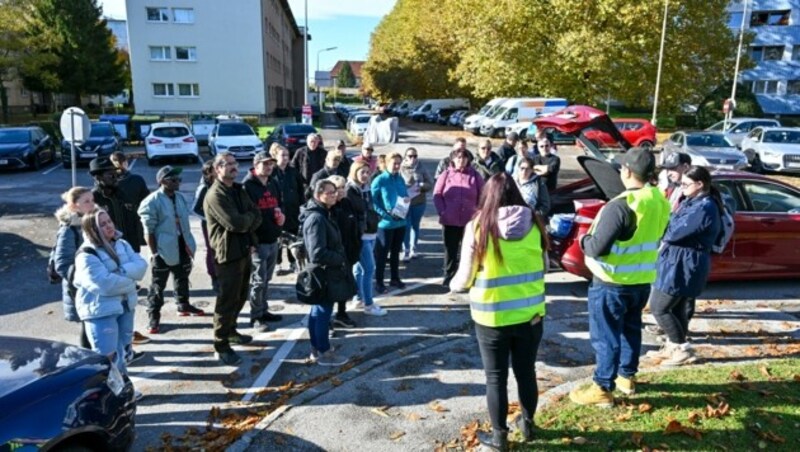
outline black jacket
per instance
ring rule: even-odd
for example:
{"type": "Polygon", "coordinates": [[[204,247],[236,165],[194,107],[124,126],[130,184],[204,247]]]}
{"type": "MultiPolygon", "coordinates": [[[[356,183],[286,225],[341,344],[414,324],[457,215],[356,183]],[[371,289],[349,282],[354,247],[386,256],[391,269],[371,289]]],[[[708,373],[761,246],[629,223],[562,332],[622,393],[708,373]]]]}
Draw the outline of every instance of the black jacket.
{"type": "Polygon", "coordinates": [[[496,152],[501,158],[505,168],[505,165],[509,159],[516,155],[516,152],[513,146],[506,141],[504,141],[499,147],[496,152]]]}
{"type": "Polygon", "coordinates": [[[338,267],[346,265],[346,257],[339,230],[335,222],[331,220],[328,209],[313,199],[305,205],[300,217],[303,239],[308,255],[309,262],[313,265],[338,267]]]}
{"type": "Polygon", "coordinates": [[[241,184],[235,183],[229,188],[217,180],[208,190],[204,200],[203,206],[208,226],[209,241],[215,252],[215,258],[218,263],[222,264],[249,257],[251,246],[256,246],[258,242],[255,232],[261,224],[262,216],[246,192],[241,184]]]}
{"type": "Polygon", "coordinates": [[[331,210],[331,217],[337,224],[345,251],[346,259],[348,267],[351,267],[358,262],[360,258],[362,241],[361,240],[361,232],[359,226],[359,221],[354,208],[351,202],[348,198],[342,198],[331,210]]]}
{"type": "Polygon", "coordinates": [[[304,191],[303,183],[296,169],[289,165],[283,170],[276,165],[271,176],[276,182],[280,190],[281,207],[286,219],[282,229],[296,235],[299,230],[299,222],[300,208],[304,198],[303,189],[304,191]]]}
{"type": "Polygon", "coordinates": [[[548,165],[548,174],[543,176],[542,176],[549,191],[551,191],[555,189],[557,185],[558,174],[560,170],[560,158],[553,154],[548,154],[546,157],[540,154],[533,157],[534,165],[548,165]]]}
{"type": "Polygon", "coordinates": [[[374,210],[372,206],[372,198],[371,191],[368,185],[366,190],[362,190],[357,184],[349,180],[346,186],[346,196],[350,203],[356,216],[358,223],[359,234],[378,232],[376,231],[367,231],[366,219],[368,210],[374,210]]]}
{"type": "Polygon", "coordinates": [[[123,192],[126,196],[134,202],[137,210],[141,203],[150,193],[150,191],[143,177],[127,171],[120,175],[117,184],[119,190],[123,192]]]}
{"type": "Polygon", "coordinates": [[[325,179],[333,175],[339,175],[336,169],[332,169],[324,167],[313,174],[311,178],[308,186],[305,191],[305,198],[306,200],[310,199],[313,195],[313,188],[317,181],[325,179]]]}
{"type": "Polygon", "coordinates": [[[308,186],[314,173],[315,173],[324,167],[325,156],[327,152],[321,145],[315,149],[317,150],[311,151],[306,147],[299,148],[292,159],[291,164],[299,173],[303,181],[304,185],[308,186]]]}
{"type": "Polygon", "coordinates": [[[281,207],[280,191],[274,178],[269,178],[266,184],[262,184],[258,177],[251,172],[248,173],[243,182],[244,189],[261,214],[262,221],[256,232],[259,244],[271,244],[276,242],[282,231],[282,227],[277,225],[275,221],[275,207],[281,207]]]}
{"type": "Polygon", "coordinates": [[[107,211],[116,228],[122,232],[124,238],[135,252],[140,252],[141,246],[145,244],[144,237],[143,227],[137,211],[137,205],[135,201],[128,197],[128,195],[117,188],[112,191],[110,196],[106,196],[103,192],[100,187],[96,185],[93,190],[94,200],[95,204],[107,211]]]}

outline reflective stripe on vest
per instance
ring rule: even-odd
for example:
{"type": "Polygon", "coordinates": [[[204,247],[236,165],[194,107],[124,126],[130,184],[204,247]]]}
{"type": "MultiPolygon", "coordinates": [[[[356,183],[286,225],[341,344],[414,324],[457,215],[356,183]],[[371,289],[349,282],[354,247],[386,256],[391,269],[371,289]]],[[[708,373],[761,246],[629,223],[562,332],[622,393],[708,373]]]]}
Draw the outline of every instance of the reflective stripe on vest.
{"type": "MultiPolygon", "coordinates": [[[[636,230],[630,240],[624,241],[615,241],[608,255],[593,258],[586,256],[585,261],[586,265],[598,279],[611,283],[624,285],[647,284],[654,282],[656,275],[656,263],[660,241],[669,220],[670,206],[663,194],[656,188],[649,185],[637,190],[625,191],[616,198],[623,198],[636,216],[636,230]]],[[[589,234],[593,233],[602,214],[602,209],[590,228],[589,234]]]]}
{"type": "Polygon", "coordinates": [[[471,316],[476,323],[491,327],[498,327],[523,323],[529,321],[536,315],[545,316],[544,266],[540,232],[534,225],[524,238],[517,240],[499,240],[499,247],[504,261],[500,264],[496,258],[497,253],[492,240],[487,240],[487,249],[483,262],[475,263],[479,268],[470,291],[470,300],[471,316]]]}

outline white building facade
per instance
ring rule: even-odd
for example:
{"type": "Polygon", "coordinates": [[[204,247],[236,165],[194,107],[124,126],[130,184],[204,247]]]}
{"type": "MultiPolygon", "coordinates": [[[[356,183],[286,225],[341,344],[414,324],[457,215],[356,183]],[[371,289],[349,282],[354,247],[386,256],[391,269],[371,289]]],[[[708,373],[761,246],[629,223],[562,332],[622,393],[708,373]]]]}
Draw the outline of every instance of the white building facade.
{"type": "Polygon", "coordinates": [[[137,114],[209,114],[232,113],[248,115],[270,115],[276,108],[293,106],[284,97],[293,90],[292,45],[298,41],[299,33],[286,0],[237,0],[233,2],[221,0],[127,0],[126,5],[135,108],[137,114]],[[287,49],[283,53],[270,50],[276,48],[287,49]]]}

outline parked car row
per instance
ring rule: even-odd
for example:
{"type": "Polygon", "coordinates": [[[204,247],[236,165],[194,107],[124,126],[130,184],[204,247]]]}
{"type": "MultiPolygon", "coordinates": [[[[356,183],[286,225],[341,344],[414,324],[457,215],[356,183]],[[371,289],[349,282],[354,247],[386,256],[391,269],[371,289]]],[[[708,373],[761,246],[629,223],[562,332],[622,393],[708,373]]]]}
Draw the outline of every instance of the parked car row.
{"type": "Polygon", "coordinates": [[[16,169],[23,168],[38,169],[44,164],[55,161],[57,155],[54,140],[40,127],[32,126],[28,127],[12,127],[0,129],[0,169],[16,169]]]}

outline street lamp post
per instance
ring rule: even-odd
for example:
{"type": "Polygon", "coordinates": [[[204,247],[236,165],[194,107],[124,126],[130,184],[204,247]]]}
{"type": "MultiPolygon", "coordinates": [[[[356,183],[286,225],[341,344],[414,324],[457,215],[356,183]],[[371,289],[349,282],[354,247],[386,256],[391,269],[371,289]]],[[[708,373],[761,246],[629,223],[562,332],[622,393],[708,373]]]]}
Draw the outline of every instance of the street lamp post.
{"type": "Polygon", "coordinates": [[[742,20],[740,28],[739,40],[734,74],[732,90],[730,98],[732,102],[727,112],[725,112],[723,127],[723,131],[727,130],[729,120],[731,119],[734,109],[737,85],[740,60],[743,43],[743,39],[748,0],[744,0],[742,15],[742,20]]]}
{"type": "Polygon", "coordinates": [[[303,32],[304,46],[304,105],[309,105],[308,88],[308,84],[309,80],[308,73],[308,0],[305,0],[304,5],[304,28],[303,32]]]}
{"type": "MultiPolygon", "coordinates": [[[[335,46],[319,50],[317,53],[317,63],[315,75],[315,82],[316,80],[316,74],[318,74],[320,69],[320,55],[322,52],[331,51],[339,48],[335,46]]],[[[317,91],[318,103],[321,111],[322,107],[321,90],[317,82],[317,91]]]]}
{"type": "Polygon", "coordinates": [[[664,47],[666,31],[668,10],[668,0],[665,0],[661,39],[657,73],[657,77],[654,98],[654,103],[651,122],[655,127],[657,124],[657,113],[659,93],[661,75],[663,59],[664,47]]]}

